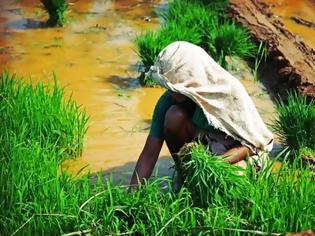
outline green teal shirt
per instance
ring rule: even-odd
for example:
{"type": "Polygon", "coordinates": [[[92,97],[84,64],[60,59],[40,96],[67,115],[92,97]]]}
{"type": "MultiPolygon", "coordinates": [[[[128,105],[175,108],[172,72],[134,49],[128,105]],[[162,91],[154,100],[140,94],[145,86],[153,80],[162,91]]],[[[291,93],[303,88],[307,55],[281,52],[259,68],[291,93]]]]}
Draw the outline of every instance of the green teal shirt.
{"type": "MultiPolygon", "coordinates": [[[[174,99],[170,93],[170,92],[166,91],[159,99],[155,107],[152,119],[152,121],[149,135],[152,137],[161,138],[159,139],[164,139],[164,125],[165,115],[168,109],[173,105],[179,105],[179,103],[174,99]]],[[[188,103],[189,109],[188,107],[189,112],[188,112],[191,117],[192,121],[198,128],[203,129],[207,129],[211,128],[201,108],[200,108],[194,104],[191,100],[189,105],[188,103]]]]}

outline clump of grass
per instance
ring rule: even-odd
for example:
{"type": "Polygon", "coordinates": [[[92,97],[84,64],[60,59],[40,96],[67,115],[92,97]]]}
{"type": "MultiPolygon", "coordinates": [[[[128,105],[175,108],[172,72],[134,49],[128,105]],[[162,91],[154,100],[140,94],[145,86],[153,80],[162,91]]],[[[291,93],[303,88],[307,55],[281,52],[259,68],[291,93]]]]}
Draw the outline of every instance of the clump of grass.
{"type": "Polygon", "coordinates": [[[250,185],[248,180],[245,175],[244,170],[237,166],[231,165],[220,157],[210,154],[204,145],[200,144],[193,144],[193,146],[188,148],[190,150],[182,156],[180,163],[180,169],[184,178],[184,186],[191,192],[194,202],[197,206],[206,207],[212,204],[219,204],[217,205],[227,204],[236,199],[242,199],[246,196],[243,191],[249,191],[250,185]]]}
{"type": "MultiPolygon", "coordinates": [[[[187,28],[173,22],[168,24],[163,27],[157,32],[148,32],[144,34],[137,37],[136,42],[138,50],[138,54],[141,60],[142,65],[144,73],[149,70],[149,69],[154,63],[158,55],[162,49],[172,42],[177,41],[185,41],[190,42],[198,45],[201,41],[201,35],[197,27],[193,27],[187,28]]],[[[155,86],[155,82],[151,79],[142,77],[140,81],[142,84],[155,86]]]]}
{"type": "Polygon", "coordinates": [[[250,37],[249,33],[245,29],[238,26],[233,22],[225,20],[224,23],[215,25],[214,27],[208,29],[207,32],[209,54],[213,56],[215,60],[219,62],[221,65],[225,66],[226,62],[225,61],[225,56],[230,56],[234,55],[238,56],[242,58],[251,58],[255,57],[256,53],[256,46],[250,41],[250,37]]]}
{"type": "Polygon", "coordinates": [[[256,82],[258,79],[258,70],[261,65],[266,62],[267,58],[267,50],[266,45],[262,42],[261,41],[258,47],[252,71],[254,79],[256,82]]]}
{"type": "Polygon", "coordinates": [[[219,14],[213,10],[211,10],[202,5],[195,2],[175,0],[176,1],[169,2],[169,7],[167,12],[159,12],[160,17],[164,20],[166,26],[169,23],[174,23],[181,24],[182,27],[188,28],[193,27],[197,27],[200,32],[204,32],[207,28],[213,25],[217,24],[218,18],[219,18],[219,14]]]}
{"type": "MultiPolygon", "coordinates": [[[[254,187],[250,193],[250,204],[244,205],[244,209],[238,209],[244,219],[250,224],[257,227],[259,224],[259,229],[266,232],[279,232],[283,233],[288,232],[298,232],[307,229],[314,229],[315,216],[314,215],[315,205],[312,203],[315,199],[314,184],[314,174],[310,168],[300,169],[300,160],[297,155],[292,164],[286,161],[282,163],[281,169],[276,173],[271,173],[272,161],[269,165],[266,170],[259,174],[252,176],[251,181],[254,187]],[[301,224],[302,220],[305,222],[301,224]]],[[[288,152],[284,157],[280,155],[276,158],[285,159],[289,158],[288,152]]]]}
{"type": "Polygon", "coordinates": [[[278,174],[267,170],[257,174],[249,173],[239,176],[240,170],[208,154],[203,146],[195,146],[184,167],[188,174],[184,186],[176,194],[160,188],[162,180],[165,184],[165,178],[147,182],[134,192],[128,193],[126,187],[114,186],[111,179],[104,180],[98,173],[96,182],[91,183],[89,176],[72,179],[65,173],[60,173],[60,165],[64,157],[79,155],[82,149],[82,140],[85,129],[86,117],[78,111],[78,106],[71,100],[64,100],[61,89],[55,84],[45,86],[39,83],[35,86],[23,82],[19,82],[5,71],[0,77],[0,213],[0,235],[77,235],[81,234],[102,235],[158,235],[225,234],[229,235],[285,233],[287,231],[295,232],[314,228],[315,216],[315,186],[314,175],[309,168],[299,169],[298,158],[291,166],[284,163],[278,174]]]}
{"type": "Polygon", "coordinates": [[[54,84],[46,86],[38,82],[35,86],[18,78],[14,75],[10,76],[7,72],[3,72],[0,77],[0,105],[1,109],[0,118],[0,157],[1,161],[0,174],[1,178],[0,189],[0,209],[1,213],[0,222],[2,226],[0,230],[1,234],[7,235],[15,232],[22,235],[43,234],[61,234],[61,226],[65,230],[74,226],[78,219],[74,214],[75,210],[74,206],[79,205],[83,198],[88,198],[89,190],[89,183],[87,178],[80,180],[85,183],[85,188],[74,188],[76,181],[71,182],[69,176],[63,173],[59,174],[60,164],[65,158],[74,157],[81,154],[83,146],[83,139],[86,129],[87,117],[71,99],[64,101],[64,91],[58,85],[55,78],[54,84]],[[29,222],[20,229],[25,222],[29,222]]]}
{"type": "Polygon", "coordinates": [[[49,15],[49,19],[47,20],[47,24],[50,26],[61,26],[65,25],[66,21],[66,13],[68,9],[68,4],[66,0],[41,0],[42,5],[43,3],[44,8],[47,12],[49,15]]]}
{"type": "Polygon", "coordinates": [[[315,151],[315,105],[314,100],[310,102],[307,101],[306,98],[300,95],[296,92],[289,92],[286,104],[283,100],[279,100],[276,107],[277,116],[273,125],[273,130],[278,136],[280,140],[285,146],[289,146],[291,150],[298,153],[301,148],[308,148],[315,151]]]}
{"type": "Polygon", "coordinates": [[[37,143],[45,145],[47,143],[53,144],[56,149],[62,149],[67,155],[72,156],[80,155],[83,148],[83,137],[86,131],[87,117],[85,113],[80,111],[77,105],[69,99],[68,101],[64,101],[64,90],[59,88],[55,77],[53,86],[46,86],[39,82],[34,86],[17,79],[15,75],[11,77],[7,72],[3,72],[1,76],[0,88],[1,94],[1,120],[6,132],[18,135],[21,140],[36,140],[37,143]]]}
{"type": "MultiPolygon", "coordinates": [[[[148,71],[151,65],[153,65],[158,54],[161,50],[169,44],[175,41],[188,41],[203,48],[219,63],[225,67],[225,56],[230,55],[237,55],[244,58],[254,57],[256,52],[256,46],[250,41],[250,37],[248,33],[245,29],[239,27],[234,23],[225,19],[224,12],[219,10],[217,1],[206,3],[202,1],[182,1],[176,0],[169,3],[169,7],[167,11],[158,13],[164,22],[161,28],[156,32],[148,32],[136,38],[137,50],[142,64],[144,68],[144,72],[148,71]]],[[[151,80],[143,81],[144,76],[140,76],[140,82],[145,85],[155,83],[151,80]]],[[[220,6],[222,7],[226,4],[221,2],[220,6]]]]}

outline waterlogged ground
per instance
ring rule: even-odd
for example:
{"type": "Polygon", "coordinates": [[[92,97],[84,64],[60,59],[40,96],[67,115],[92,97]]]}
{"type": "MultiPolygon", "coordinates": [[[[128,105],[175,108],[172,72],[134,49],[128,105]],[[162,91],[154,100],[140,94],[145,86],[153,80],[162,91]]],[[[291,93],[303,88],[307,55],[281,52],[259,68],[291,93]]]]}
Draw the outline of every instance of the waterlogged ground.
{"type": "MultiPolygon", "coordinates": [[[[7,69],[22,76],[31,76],[33,81],[40,80],[51,82],[52,72],[56,74],[59,82],[65,89],[68,97],[71,93],[73,98],[78,104],[82,104],[90,118],[83,155],[75,160],[69,161],[63,165],[63,169],[69,171],[74,174],[83,167],[87,166],[83,173],[103,170],[108,173],[114,171],[120,179],[122,173],[131,173],[146,138],[154,106],[163,90],[159,88],[141,88],[137,81],[137,57],[133,40],[135,36],[143,31],[158,27],[158,20],[152,10],[163,6],[162,2],[154,1],[122,0],[118,1],[100,0],[71,2],[70,7],[71,11],[68,25],[63,28],[45,28],[43,23],[47,17],[36,1],[24,1],[2,0],[0,8],[0,70],[7,69]]],[[[230,68],[237,77],[241,79],[244,85],[253,99],[264,120],[269,123],[273,120],[273,105],[263,85],[254,81],[249,68],[235,58],[230,60],[230,68]]],[[[158,163],[159,175],[169,175],[172,163],[168,150],[164,147],[161,153],[161,157],[158,163]]]]}
{"type": "Polygon", "coordinates": [[[297,17],[301,19],[305,20],[309,22],[315,23],[315,2],[312,0],[266,0],[266,2],[271,4],[272,6],[271,10],[275,15],[277,17],[282,21],[285,27],[293,33],[297,35],[302,40],[311,47],[315,49],[315,28],[308,27],[303,25],[299,24],[292,20],[292,17],[297,17]]]}

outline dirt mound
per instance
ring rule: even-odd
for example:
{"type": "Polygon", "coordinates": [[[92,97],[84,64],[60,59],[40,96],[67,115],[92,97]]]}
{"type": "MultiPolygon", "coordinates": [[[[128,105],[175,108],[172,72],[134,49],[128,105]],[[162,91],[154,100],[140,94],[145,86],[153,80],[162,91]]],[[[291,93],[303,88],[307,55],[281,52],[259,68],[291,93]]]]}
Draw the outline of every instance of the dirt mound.
{"type": "Polygon", "coordinates": [[[306,45],[300,37],[294,35],[285,28],[284,26],[271,12],[268,5],[262,2],[254,0],[230,0],[229,15],[230,17],[248,29],[256,40],[265,42],[268,49],[268,54],[272,61],[272,67],[277,69],[279,86],[283,85],[296,88],[304,95],[314,98],[315,96],[315,51],[306,45]]]}

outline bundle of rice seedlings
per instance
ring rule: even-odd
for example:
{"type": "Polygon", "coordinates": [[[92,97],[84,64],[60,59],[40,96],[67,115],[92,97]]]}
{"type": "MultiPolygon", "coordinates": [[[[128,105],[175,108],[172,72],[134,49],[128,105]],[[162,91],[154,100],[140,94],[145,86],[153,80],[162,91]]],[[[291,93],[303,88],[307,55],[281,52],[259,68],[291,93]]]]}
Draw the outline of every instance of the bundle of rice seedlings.
{"type": "MultiPolygon", "coordinates": [[[[139,57],[140,57],[144,72],[147,72],[154,63],[157,57],[161,50],[171,43],[175,41],[185,41],[190,42],[197,45],[201,43],[201,35],[197,27],[186,27],[181,25],[174,22],[172,22],[162,27],[157,33],[150,32],[144,33],[146,34],[141,35],[136,38],[137,49],[139,57]]],[[[143,75],[140,79],[140,83],[149,86],[154,86],[155,84],[153,80],[149,78],[145,79],[143,75]]]]}
{"type": "Polygon", "coordinates": [[[190,2],[186,1],[180,1],[179,0],[169,3],[169,8],[167,12],[163,12],[159,14],[162,19],[167,23],[175,22],[187,28],[192,27],[198,27],[201,32],[205,32],[205,30],[218,22],[218,13],[203,6],[197,3],[190,2]]]}
{"type": "Polygon", "coordinates": [[[225,56],[235,55],[242,58],[254,58],[256,54],[257,50],[255,44],[251,42],[249,32],[248,34],[247,30],[238,26],[234,22],[226,21],[222,24],[218,24],[214,27],[210,27],[207,31],[207,41],[210,55],[223,66],[225,65],[225,56]]]}
{"type": "Polygon", "coordinates": [[[188,148],[180,153],[181,157],[180,161],[179,168],[184,179],[183,185],[190,191],[194,204],[201,207],[206,207],[212,204],[217,205],[225,205],[233,202],[241,202],[246,199],[246,193],[249,192],[251,186],[247,177],[244,172],[244,170],[239,167],[230,164],[223,159],[209,153],[204,145],[200,144],[191,144],[188,148]]]}
{"type": "Polygon", "coordinates": [[[303,148],[307,148],[311,150],[315,150],[315,106],[314,101],[308,102],[305,97],[301,96],[296,92],[290,92],[288,95],[288,99],[287,103],[281,100],[278,101],[276,106],[277,116],[273,125],[273,130],[280,140],[282,144],[289,147],[292,151],[297,152],[303,148]]]}
{"type": "Polygon", "coordinates": [[[63,26],[66,22],[66,18],[65,14],[68,8],[68,4],[66,0],[41,0],[42,5],[43,3],[44,8],[47,12],[49,15],[49,19],[47,20],[47,24],[50,26],[63,26]]]}

